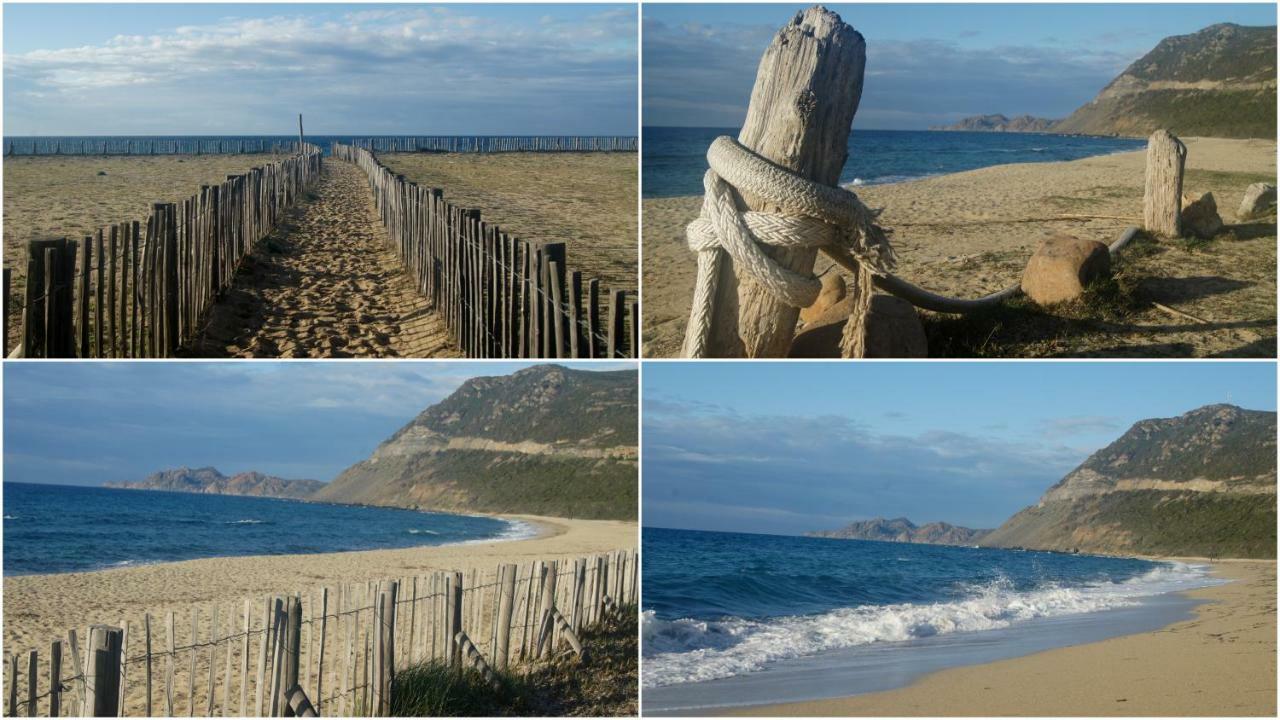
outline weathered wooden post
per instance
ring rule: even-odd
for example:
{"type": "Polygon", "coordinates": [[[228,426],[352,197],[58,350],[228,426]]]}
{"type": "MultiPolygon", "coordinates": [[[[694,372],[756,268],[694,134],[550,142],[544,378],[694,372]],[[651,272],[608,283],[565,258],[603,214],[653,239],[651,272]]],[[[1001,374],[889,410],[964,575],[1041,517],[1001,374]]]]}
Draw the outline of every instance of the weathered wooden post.
{"type": "Polygon", "coordinates": [[[63,640],[54,640],[51,645],[50,668],[49,717],[60,717],[61,709],[62,685],[61,681],[62,677],[61,668],[62,664],[63,640]]]}
{"type": "Polygon", "coordinates": [[[1186,147],[1181,141],[1166,130],[1162,129],[1151,134],[1147,145],[1144,203],[1144,227],[1148,232],[1167,237],[1181,237],[1181,202],[1183,177],[1186,155],[1186,147]]]}
{"type": "Polygon", "coordinates": [[[456,571],[446,576],[446,613],[447,631],[444,636],[447,666],[460,668],[460,652],[456,644],[453,640],[462,629],[462,573],[456,571]]]}
{"type": "Polygon", "coordinates": [[[507,668],[510,644],[510,631],[515,602],[515,589],[517,570],[516,564],[505,564],[500,567],[498,610],[495,629],[496,647],[494,654],[494,664],[500,670],[507,668]]]}
{"type": "Polygon", "coordinates": [[[116,717],[120,715],[119,694],[123,633],[122,629],[103,625],[95,625],[90,628],[88,651],[88,662],[85,671],[89,677],[86,687],[86,708],[93,717],[116,717]]]}
{"type": "MultiPolygon", "coordinates": [[[[848,137],[861,95],[865,62],[865,40],[837,14],[817,5],[797,14],[776,36],[762,57],[739,142],[761,156],[812,181],[834,186],[846,161],[848,137]]],[[[694,337],[687,337],[683,354],[713,357],[785,357],[791,345],[800,308],[788,306],[748,276],[739,277],[724,251],[698,254],[699,285],[707,274],[714,278],[709,335],[703,348],[694,337]]],[[[803,275],[811,274],[818,249],[761,247],[779,266],[803,275]]],[[[740,192],[740,210],[773,211],[780,209],[747,192],[740,192]]]]}
{"type": "Polygon", "coordinates": [[[538,632],[535,658],[542,658],[551,653],[554,644],[553,639],[555,627],[552,617],[552,612],[555,608],[555,599],[558,570],[558,561],[549,561],[548,569],[543,578],[543,585],[541,597],[541,603],[538,615],[538,632]]]}
{"type": "Polygon", "coordinates": [[[301,599],[296,596],[289,596],[287,600],[287,613],[284,617],[285,625],[280,635],[283,640],[283,664],[281,681],[279,687],[280,695],[277,708],[287,716],[292,713],[287,700],[288,692],[298,684],[301,647],[301,599]]]}
{"type": "Polygon", "coordinates": [[[305,145],[304,146],[305,141],[303,129],[303,117],[300,112],[298,116],[299,136],[299,145],[298,150],[299,154],[303,154],[305,145]]]}

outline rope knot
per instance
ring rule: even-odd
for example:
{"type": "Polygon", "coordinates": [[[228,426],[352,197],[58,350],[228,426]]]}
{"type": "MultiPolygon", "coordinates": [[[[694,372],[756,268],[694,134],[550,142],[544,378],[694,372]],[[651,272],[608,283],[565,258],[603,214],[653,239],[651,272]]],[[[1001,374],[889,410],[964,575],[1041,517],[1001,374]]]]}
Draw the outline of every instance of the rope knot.
{"type": "Polygon", "coordinates": [[[700,271],[686,344],[686,354],[695,358],[703,354],[710,331],[715,277],[701,269],[709,267],[721,251],[728,253],[737,271],[746,273],[778,300],[792,307],[807,307],[817,299],[822,284],[812,273],[802,274],[783,267],[765,252],[764,246],[779,248],[815,248],[839,245],[857,260],[861,271],[854,292],[858,327],[871,299],[871,274],[887,274],[895,259],[885,231],[873,222],[880,212],[867,208],[853,192],[811,181],[760,156],[726,135],[713,141],[706,155],[710,168],[704,177],[704,201],[700,216],[685,228],[689,248],[699,254],[700,271]],[[775,212],[739,211],[735,189],[762,198],[780,209],[775,212]]]}

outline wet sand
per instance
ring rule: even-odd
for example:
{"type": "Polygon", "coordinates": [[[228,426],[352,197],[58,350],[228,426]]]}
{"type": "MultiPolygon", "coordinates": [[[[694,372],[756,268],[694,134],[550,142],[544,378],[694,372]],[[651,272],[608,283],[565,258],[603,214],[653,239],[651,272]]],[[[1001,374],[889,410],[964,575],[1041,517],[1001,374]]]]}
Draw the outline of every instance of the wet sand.
{"type": "Polygon", "coordinates": [[[637,289],[638,246],[637,215],[638,180],[637,153],[504,153],[482,154],[399,153],[378,155],[385,165],[421,185],[444,189],[445,199],[458,206],[481,209],[481,217],[518,238],[532,241],[565,242],[569,269],[583,271],[584,280],[600,277],[603,288],[637,289]]]}
{"type": "Polygon", "coordinates": [[[264,239],[238,270],[232,287],[213,308],[199,337],[183,355],[190,357],[340,358],[345,357],[457,357],[461,355],[427,297],[420,294],[391,247],[376,213],[365,175],[353,164],[331,159],[325,161],[323,176],[303,201],[289,211],[281,227],[264,239]]]}
{"type": "Polygon", "coordinates": [[[1276,716],[1276,565],[1274,561],[1218,561],[1212,571],[1234,582],[1187,593],[1192,597],[1208,601],[1196,609],[1196,618],[1155,631],[1060,649],[993,663],[950,669],[929,675],[905,688],[852,697],[734,709],[724,714],[767,716],[1276,716]]]}
{"type": "MultiPolygon", "coordinates": [[[[1276,182],[1275,141],[1189,138],[1185,192],[1213,192],[1226,229],[1208,244],[1166,240],[1124,262],[1142,297],[1164,304],[1198,320],[1147,308],[1119,322],[1085,322],[1039,337],[1012,341],[989,354],[1020,356],[1186,357],[1235,356],[1274,357],[1276,349],[1276,218],[1238,223],[1235,214],[1245,187],[1254,182],[1276,182]]],[[[909,182],[854,188],[868,206],[885,208],[879,222],[895,231],[891,237],[899,258],[898,275],[937,293],[972,299],[1018,282],[1028,258],[1045,238],[1061,233],[1111,243],[1127,225],[1141,225],[1145,150],[1065,162],[1004,165],[909,182]]],[[[644,199],[644,340],[646,357],[674,357],[680,350],[695,278],[695,260],[685,245],[684,226],[699,213],[701,197],[644,199]]],[[[931,340],[931,356],[965,355],[931,340]]],[[[820,255],[816,272],[826,271],[831,265],[820,255]]]]}

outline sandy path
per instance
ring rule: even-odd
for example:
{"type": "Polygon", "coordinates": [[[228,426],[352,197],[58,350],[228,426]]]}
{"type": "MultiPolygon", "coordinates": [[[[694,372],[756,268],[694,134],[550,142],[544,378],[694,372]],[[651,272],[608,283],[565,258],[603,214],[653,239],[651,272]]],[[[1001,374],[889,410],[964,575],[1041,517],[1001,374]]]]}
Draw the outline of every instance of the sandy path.
{"type": "Polygon", "coordinates": [[[1020,658],[938,672],[902,689],[845,698],[757,707],[735,714],[789,716],[1276,716],[1276,565],[1274,561],[1226,561],[1215,564],[1214,573],[1234,580],[1231,584],[1190,592],[1191,596],[1210,601],[1198,607],[1194,619],[1151,632],[1053,650],[1020,658]]]}
{"type": "Polygon", "coordinates": [[[460,354],[428,299],[418,294],[391,248],[378,218],[364,176],[353,164],[327,159],[323,177],[306,199],[289,213],[281,228],[262,242],[237,273],[236,282],[211,313],[203,333],[186,355],[195,357],[455,357],[460,354]]]}
{"type": "MultiPolygon", "coordinates": [[[[164,616],[174,611],[179,647],[188,642],[192,609],[200,611],[200,640],[208,639],[211,606],[217,605],[222,613],[224,633],[229,615],[238,631],[244,599],[254,600],[254,627],[261,625],[262,602],[267,595],[301,593],[305,599],[321,587],[422,575],[441,570],[493,572],[500,563],[516,563],[526,568],[532,561],[573,558],[639,546],[636,522],[578,520],[527,516],[514,516],[537,525],[541,532],[537,537],[522,540],[386,550],[304,555],[282,555],[204,559],[93,572],[4,578],[4,653],[40,650],[41,671],[47,675],[47,654],[51,639],[66,637],[72,627],[81,635],[90,624],[103,623],[118,626],[128,620],[137,643],[144,614],[151,614],[158,652],[164,650],[164,616]]],[[[185,715],[189,706],[187,653],[180,651],[175,692],[175,714],[185,715]]],[[[128,703],[131,715],[142,715],[144,699],[142,667],[136,662],[129,676],[128,703]]],[[[208,659],[203,649],[196,657],[196,716],[204,714],[208,659]]],[[[152,692],[159,711],[165,660],[156,660],[157,685],[152,692]]],[[[237,644],[233,644],[233,668],[237,673],[241,663],[237,644]]],[[[239,684],[235,684],[231,695],[233,707],[238,710],[239,684]]],[[[330,624],[331,644],[338,639],[337,627],[330,624]]],[[[224,655],[219,654],[216,667],[221,678],[224,655]]],[[[142,645],[133,645],[128,655],[136,658],[142,645]]],[[[47,678],[42,678],[40,688],[47,688],[47,678]]],[[[25,694],[25,678],[18,683],[25,694]]],[[[220,709],[222,684],[218,679],[220,709]]]]}
{"type": "MultiPolygon", "coordinates": [[[[1065,162],[1004,165],[910,182],[856,188],[858,194],[869,206],[885,208],[880,223],[895,230],[891,238],[899,257],[897,274],[933,291],[959,297],[977,297],[1018,282],[1028,257],[1046,237],[1061,233],[1110,242],[1128,225],[1141,224],[1145,153],[1138,151],[1065,162]]],[[[1058,356],[1154,357],[1275,356],[1276,346],[1276,227],[1274,217],[1242,223],[1234,217],[1243,191],[1252,182],[1276,180],[1275,141],[1189,138],[1185,188],[1189,192],[1213,191],[1227,231],[1209,243],[1164,242],[1130,264],[1128,274],[1136,279],[1141,295],[1206,321],[1202,323],[1148,309],[1119,322],[1077,322],[1033,338],[1013,338],[985,354],[1021,357],[1058,356]]],[[[644,340],[646,357],[670,357],[679,353],[694,283],[694,259],[685,246],[682,229],[699,211],[701,197],[644,199],[644,340]]],[[[966,355],[931,338],[932,356],[966,355]]],[[[830,267],[820,255],[817,271],[830,267]]]]}

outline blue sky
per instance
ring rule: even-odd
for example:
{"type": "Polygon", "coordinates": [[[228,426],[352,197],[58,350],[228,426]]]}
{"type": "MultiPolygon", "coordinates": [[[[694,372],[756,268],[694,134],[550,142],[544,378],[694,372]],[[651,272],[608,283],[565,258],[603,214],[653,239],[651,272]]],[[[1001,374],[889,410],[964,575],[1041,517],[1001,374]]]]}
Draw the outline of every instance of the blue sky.
{"type": "MultiPolygon", "coordinates": [[[[251,362],[209,363],[169,362],[59,363],[4,363],[4,480],[95,485],[110,480],[135,480],[167,467],[213,465],[226,474],[254,470],[286,477],[328,480],[353,463],[365,458],[379,443],[427,407],[447,396],[470,376],[507,374],[536,363],[504,362],[251,362]]],[[[569,366],[601,370],[635,367],[627,363],[563,363],[569,366]]]]}
{"type": "MultiPolygon", "coordinates": [[[[921,129],[972,115],[996,113],[1061,118],[1092,98],[1115,76],[1167,36],[1192,33],[1213,24],[1275,25],[1277,16],[1275,3],[1251,4],[827,4],[866,38],[868,55],[863,97],[853,127],[871,129],[921,129]]],[[[780,26],[808,4],[715,5],[711,4],[646,4],[643,11],[644,125],[735,127],[742,123],[760,56],[780,26]]]]}
{"type": "Polygon", "coordinates": [[[637,13],[634,5],[148,4],[5,4],[4,9],[4,130],[6,134],[290,134],[301,111],[311,134],[635,134],[637,107],[637,13]]]}
{"type": "Polygon", "coordinates": [[[646,526],[785,534],[837,527],[860,518],[905,516],[918,523],[941,520],[972,527],[993,527],[1034,500],[1066,473],[1142,419],[1175,416],[1207,404],[1229,402],[1251,409],[1276,410],[1275,364],[1209,362],[1187,363],[1008,362],[986,363],[756,363],[646,363],[643,376],[643,521],[646,526]]]}

